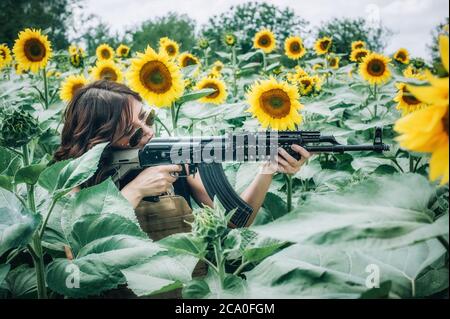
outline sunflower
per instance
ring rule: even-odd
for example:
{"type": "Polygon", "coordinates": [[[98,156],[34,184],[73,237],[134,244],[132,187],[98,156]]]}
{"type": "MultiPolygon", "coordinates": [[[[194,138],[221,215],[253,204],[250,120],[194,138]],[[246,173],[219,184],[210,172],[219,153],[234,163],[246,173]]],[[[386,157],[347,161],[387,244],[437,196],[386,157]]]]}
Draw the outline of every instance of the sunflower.
{"type": "Polygon", "coordinates": [[[333,57],[329,57],[328,62],[329,67],[333,69],[338,69],[339,67],[340,58],[337,56],[331,56],[333,57]]]}
{"type": "Polygon", "coordinates": [[[299,37],[290,37],[285,40],[285,42],[284,47],[286,56],[291,59],[293,60],[297,60],[301,58],[306,54],[306,50],[304,46],[303,47],[303,42],[301,38],[299,37]]]}
{"type": "Polygon", "coordinates": [[[211,69],[207,76],[207,77],[214,78],[219,78],[221,77],[221,73],[216,71],[213,69],[211,69]]]}
{"type": "Polygon", "coordinates": [[[160,52],[164,52],[171,58],[175,58],[179,53],[179,44],[176,42],[172,40],[167,37],[163,37],[165,38],[161,38],[159,42],[160,46],[160,52]]]}
{"type": "Polygon", "coordinates": [[[227,95],[226,85],[223,81],[216,78],[206,77],[197,83],[195,89],[198,90],[209,88],[215,89],[216,91],[198,100],[202,103],[221,104],[225,102],[227,95]]]}
{"type": "Polygon", "coordinates": [[[11,52],[7,45],[5,44],[0,44],[0,69],[8,65],[12,62],[12,57],[11,52]]]}
{"type": "Polygon", "coordinates": [[[360,41],[360,40],[358,41],[353,41],[351,45],[351,47],[352,51],[360,49],[365,49],[366,47],[366,43],[364,41],[360,41]]]}
{"type": "Polygon", "coordinates": [[[420,101],[413,95],[409,92],[404,83],[397,83],[396,85],[398,92],[394,99],[394,101],[398,103],[396,109],[402,111],[402,115],[404,116],[417,110],[422,109],[428,106],[427,104],[420,101]]]}
{"type": "Polygon", "coordinates": [[[126,58],[128,57],[130,52],[130,48],[127,45],[121,44],[117,47],[116,52],[117,57],[126,58]]]}
{"type": "Polygon", "coordinates": [[[300,92],[301,95],[305,95],[305,96],[312,92],[312,91],[314,87],[314,82],[312,78],[308,76],[305,76],[298,80],[298,81],[300,92]]]}
{"type": "Polygon", "coordinates": [[[61,86],[60,93],[60,99],[66,102],[70,102],[74,96],[77,91],[88,83],[88,80],[82,75],[71,75],[65,79],[61,86]]]}
{"type": "Polygon", "coordinates": [[[256,82],[251,88],[247,95],[247,99],[250,106],[246,111],[252,113],[253,117],[256,117],[264,128],[270,127],[275,130],[284,130],[288,129],[293,130],[296,128],[296,124],[301,124],[302,118],[298,111],[303,108],[299,101],[300,96],[295,86],[290,85],[285,82],[279,82],[275,79],[271,77],[270,79],[256,82]]]}
{"type": "Polygon", "coordinates": [[[114,57],[114,50],[109,45],[105,44],[102,44],[97,47],[96,52],[97,59],[100,61],[107,60],[112,60],[114,57]]]}
{"type": "Polygon", "coordinates": [[[408,64],[410,61],[409,52],[404,48],[400,48],[394,55],[394,60],[395,60],[403,64],[408,64]]]}
{"type": "Polygon", "coordinates": [[[295,73],[288,73],[287,75],[287,79],[290,83],[294,85],[298,85],[298,80],[306,76],[310,76],[309,75],[304,69],[299,66],[296,66],[295,69],[295,73]]]}
{"type": "Polygon", "coordinates": [[[192,54],[188,53],[189,52],[185,52],[181,54],[180,55],[178,59],[179,65],[183,68],[192,65],[200,65],[200,62],[198,58],[192,54]]]}
{"type": "Polygon", "coordinates": [[[76,45],[72,44],[71,44],[68,49],[69,55],[74,55],[78,53],[78,49],[76,45]]]}
{"type": "Polygon", "coordinates": [[[42,35],[40,30],[31,29],[27,28],[19,33],[19,36],[14,45],[13,52],[16,60],[20,67],[24,71],[30,70],[35,73],[36,73],[47,65],[48,61],[52,54],[51,45],[46,35],[42,35]]]}
{"type": "Polygon", "coordinates": [[[411,78],[423,81],[427,79],[427,77],[424,70],[416,68],[411,64],[403,71],[403,75],[407,78],[411,78]]]}
{"type": "Polygon", "coordinates": [[[81,66],[83,61],[82,56],[78,54],[75,54],[70,56],[70,61],[71,65],[75,67],[79,67],[81,66]]]}
{"type": "Polygon", "coordinates": [[[213,71],[218,73],[222,72],[224,65],[221,61],[218,60],[214,62],[213,67],[213,71]]]}
{"type": "Polygon", "coordinates": [[[362,61],[370,52],[369,50],[362,48],[360,49],[356,49],[351,52],[350,59],[352,62],[361,63],[362,61]]]}
{"type": "Polygon", "coordinates": [[[299,89],[300,95],[305,96],[309,96],[317,94],[321,90],[321,86],[322,80],[318,77],[320,76],[314,75],[316,76],[306,76],[302,77],[297,80],[297,84],[299,89]]]}
{"type": "Polygon", "coordinates": [[[123,76],[122,72],[118,66],[111,60],[101,60],[103,61],[98,61],[95,66],[92,70],[91,73],[92,77],[96,80],[100,80],[102,79],[120,83],[123,81],[123,76]]]}
{"type": "Polygon", "coordinates": [[[377,53],[371,53],[365,57],[360,65],[359,69],[360,73],[364,80],[368,81],[371,85],[377,84],[381,84],[389,80],[391,76],[391,73],[388,64],[391,60],[389,58],[377,53]]]}
{"type": "Polygon", "coordinates": [[[198,47],[204,50],[208,48],[210,44],[209,43],[208,39],[206,38],[200,38],[197,43],[198,47]]]}
{"type": "MultiPolygon", "coordinates": [[[[401,134],[397,139],[402,147],[417,152],[431,152],[430,169],[429,176],[431,180],[441,179],[441,184],[448,183],[449,179],[449,78],[437,78],[427,71],[427,78],[432,86],[417,86],[407,85],[407,90],[420,101],[431,105],[430,106],[412,113],[398,120],[394,126],[394,130],[401,134]]],[[[442,63],[448,74],[449,68],[449,37],[440,35],[439,44],[442,63]]]]}
{"type": "Polygon", "coordinates": [[[158,54],[150,47],[147,48],[144,54],[139,54],[138,57],[132,60],[130,70],[128,74],[128,78],[130,86],[133,90],[139,93],[149,103],[161,107],[170,107],[172,103],[182,96],[184,89],[184,82],[180,71],[176,64],[170,60],[167,54],[158,54]]]}
{"type": "Polygon", "coordinates": [[[318,39],[315,43],[314,47],[317,54],[318,55],[322,55],[328,53],[331,47],[332,43],[332,39],[329,37],[325,37],[318,39]]]}
{"type": "Polygon", "coordinates": [[[323,69],[324,67],[323,63],[317,63],[313,65],[312,68],[315,72],[316,71],[320,69],[323,69]]]}
{"type": "Polygon", "coordinates": [[[237,37],[232,33],[226,33],[223,38],[223,41],[225,45],[231,47],[235,46],[237,41],[237,37]]]}
{"type": "Polygon", "coordinates": [[[264,29],[255,34],[254,40],[253,47],[259,49],[260,49],[267,54],[272,52],[275,49],[276,45],[276,40],[274,35],[271,31],[267,29],[264,29]]]}

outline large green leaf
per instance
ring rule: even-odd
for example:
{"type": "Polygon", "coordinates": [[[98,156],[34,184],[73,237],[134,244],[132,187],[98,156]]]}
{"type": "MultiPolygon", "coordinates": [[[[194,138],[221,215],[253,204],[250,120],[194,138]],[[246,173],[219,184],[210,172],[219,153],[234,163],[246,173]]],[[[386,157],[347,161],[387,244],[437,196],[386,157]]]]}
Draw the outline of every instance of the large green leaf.
{"type": "Polygon", "coordinates": [[[182,104],[190,101],[194,101],[209,95],[215,92],[216,90],[211,88],[207,88],[205,89],[197,90],[192,92],[186,93],[181,97],[177,100],[177,103],[181,105],[182,104]]]}
{"type": "Polygon", "coordinates": [[[179,253],[192,255],[200,258],[204,256],[206,251],[207,245],[202,239],[196,237],[190,233],[181,233],[177,234],[174,234],[166,237],[157,242],[162,246],[170,250],[179,252],[179,253]]]}
{"type": "Polygon", "coordinates": [[[26,183],[32,185],[36,184],[41,173],[46,167],[46,164],[34,164],[22,168],[17,171],[15,175],[15,184],[26,183]]]}
{"type": "Polygon", "coordinates": [[[11,270],[6,277],[2,284],[0,281],[0,296],[4,295],[3,296],[7,298],[24,298],[28,299],[37,297],[37,287],[36,274],[35,269],[28,266],[29,265],[22,264],[16,268],[11,270]]]}
{"type": "Polygon", "coordinates": [[[0,146],[0,187],[4,188],[8,190],[12,191],[13,189],[14,176],[21,165],[22,161],[19,155],[12,152],[5,148],[0,146]]]}
{"type": "Polygon", "coordinates": [[[384,282],[391,282],[391,297],[422,297],[429,296],[448,288],[448,270],[445,266],[445,258],[446,250],[435,238],[406,247],[389,250],[378,250],[364,251],[349,249],[337,249],[328,247],[296,244],[266,259],[256,267],[245,274],[248,281],[248,297],[253,298],[357,298],[362,297],[371,286],[366,286],[366,282],[371,282],[370,277],[376,271],[380,285],[384,282]]]}
{"type": "Polygon", "coordinates": [[[123,275],[126,277],[128,287],[138,296],[151,295],[166,292],[183,287],[183,284],[191,280],[193,271],[199,259],[192,256],[179,254],[160,253],[145,263],[122,270],[123,275]]]}
{"type": "Polygon", "coordinates": [[[432,214],[428,209],[427,205],[434,192],[433,187],[423,176],[412,174],[405,174],[372,178],[338,192],[311,196],[291,213],[269,224],[254,227],[253,230],[266,236],[304,244],[330,245],[350,247],[361,249],[389,248],[409,245],[419,241],[443,235],[448,234],[448,213],[434,222],[432,214]]]}
{"type": "Polygon", "coordinates": [[[62,196],[74,188],[80,185],[89,179],[97,170],[98,162],[107,143],[102,143],[97,145],[81,156],[72,160],[57,163],[47,168],[41,175],[38,183],[53,193],[53,196],[57,198],[62,196]],[[54,181],[56,176],[56,184],[54,181]]]}
{"type": "Polygon", "coordinates": [[[73,223],[85,214],[109,214],[113,213],[127,218],[134,222],[137,226],[137,220],[133,208],[127,200],[122,195],[110,178],[99,184],[82,190],[75,194],[75,195],[71,201],[67,203],[61,217],[61,222],[62,230],[67,234],[71,233],[73,223]]]}
{"type": "Polygon", "coordinates": [[[8,264],[0,264],[0,285],[2,284],[8,273],[10,269],[10,265],[8,264]]]}
{"type": "Polygon", "coordinates": [[[121,270],[137,265],[146,261],[155,254],[165,250],[158,245],[145,238],[137,225],[127,218],[113,214],[92,214],[81,216],[72,227],[72,231],[68,240],[74,253],[74,260],[57,259],[50,263],[47,269],[47,281],[50,288],[59,293],[71,297],[85,297],[91,295],[96,295],[125,283],[125,278],[121,272],[121,270]],[[75,278],[79,279],[79,289],[69,283],[77,282],[75,278]]]}
{"type": "Polygon", "coordinates": [[[40,215],[34,214],[25,207],[22,204],[15,196],[14,194],[4,189],[0,189],[0,256],[10,249],[18,247],[23,247],[30,242],[32,235],[38,227],[41,221],[40,215]]]}

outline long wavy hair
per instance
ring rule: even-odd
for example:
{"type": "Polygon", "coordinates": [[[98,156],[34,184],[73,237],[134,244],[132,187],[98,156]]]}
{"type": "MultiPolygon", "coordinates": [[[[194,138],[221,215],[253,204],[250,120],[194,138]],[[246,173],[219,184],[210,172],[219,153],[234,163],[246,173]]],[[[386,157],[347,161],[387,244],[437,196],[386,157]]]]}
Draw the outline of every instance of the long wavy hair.
{"type": "MultiPolygon", "coordinates": [[[[127,130],[132,124],[132,99],[142,101],[141,97],[125,85],[105,80],[100,80],[87,85],[77,91],[65,110],[64,117],[64,125],[61,136],[61,144],[54,153],[53,162],[79,157],[96,145],[105,142],[114,143],[126,135],[127,130]]],[[[104,174],[100,174],[101,168],[100,166],[97,174],[82,186],[90,186],[99,182],[105,178],[104,174]]]]}

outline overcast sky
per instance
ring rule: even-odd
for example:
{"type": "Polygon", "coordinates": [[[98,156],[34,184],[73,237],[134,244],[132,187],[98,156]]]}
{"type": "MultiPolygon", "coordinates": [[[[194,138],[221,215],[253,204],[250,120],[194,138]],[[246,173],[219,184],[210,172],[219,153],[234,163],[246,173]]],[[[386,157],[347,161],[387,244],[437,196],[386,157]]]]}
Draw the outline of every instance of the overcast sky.
{"type": "MultiPolygon", "coordinates": [[[[268,0],[257,2],[267,2],[283,7],[289,6],[300,16],[311,22],[311,27],[317,26],[323,21],[336,17],[364,17],[375,23],[379,21],[394,32],[387,49],[388,54],[401,47],[407,47],[413,55],[428,58],[426,45],[430,43],[430,31],[448,16],[449,6],[448,0],[308,0],[268,0]]],[[[121,31],[125,27],[134,26],[148,19],[163,15],[170,11],[187,14],[201,25],[207,22],[208,18],[215,14],[225,12],[230,6],[246,2],[242,0],[85,0],[85,10],[90,13],[94,13],[111,26],[112,31],[121,31]]]]}

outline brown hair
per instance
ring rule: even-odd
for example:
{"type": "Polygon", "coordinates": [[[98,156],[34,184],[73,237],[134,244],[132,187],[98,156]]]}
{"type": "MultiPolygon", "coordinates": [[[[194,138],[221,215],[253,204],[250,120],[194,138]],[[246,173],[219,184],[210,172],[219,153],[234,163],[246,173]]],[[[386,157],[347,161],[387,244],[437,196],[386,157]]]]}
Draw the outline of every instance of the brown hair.
{"type": "Polygon", "coordinates": [[[104,80],[100,80],[87,85],[77,91],[65,110],[64,117],[64,125],[61,136],[61,143],[54,155],[53,162],[79,157],[96,145],[105,142],[114,143],[124,136],[127,129],[132,123],[132,98],[142,102],[141,97],[125,85],[114,82],[104,80]]]}

